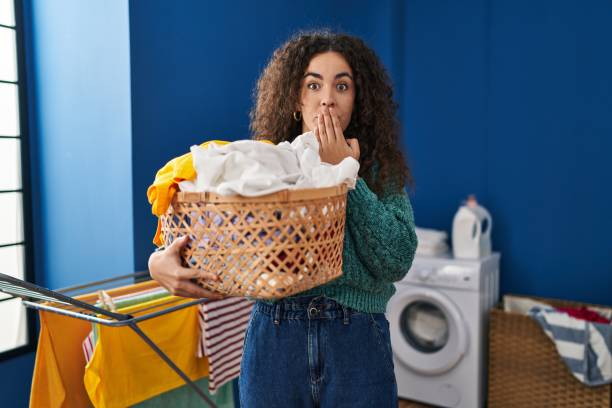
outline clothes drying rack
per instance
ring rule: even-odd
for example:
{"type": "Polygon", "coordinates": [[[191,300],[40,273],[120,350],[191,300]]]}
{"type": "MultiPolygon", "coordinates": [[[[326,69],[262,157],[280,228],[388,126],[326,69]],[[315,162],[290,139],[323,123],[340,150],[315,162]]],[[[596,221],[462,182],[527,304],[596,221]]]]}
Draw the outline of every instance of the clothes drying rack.
{"type": "MultiPolygon", "coordinates": [[[[164,303],[164,309],[137,316],[109,311],[72,297],[82,293],[89,293],[93,291],[113,288],[121,281],[132,282],[150,279],[148,271],[143,271],[56,290],[52,290],[0,273],[0,292],[4,292],[14,298],[21,298],[24,305],[32,309],[43,310],[112,327],[130,327],[162,360],[212,408],[216,408],[214,402],[140,329],[138,323],[202,303],[209,301],[205,298],[177,304],[182,299],[171,299],[164,303]]],[[[138,312],[146,311],[146,308],[138,312]]],[[[11,299],[7,298],[1,301],[11,299]]]]}

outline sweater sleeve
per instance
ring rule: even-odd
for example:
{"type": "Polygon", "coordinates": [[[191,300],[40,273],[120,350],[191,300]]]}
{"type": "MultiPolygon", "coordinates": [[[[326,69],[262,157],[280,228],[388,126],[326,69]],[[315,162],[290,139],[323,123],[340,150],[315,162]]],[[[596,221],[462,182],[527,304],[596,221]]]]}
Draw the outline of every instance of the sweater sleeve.
{"type": "Polygon", "coordinates": [[[355,189],[348,193],[347,217],[347,223],[355,239],[356,251],[360,260],[375,277],[391,282],[401,280],[411,267],[417,245],[417,239],[415,229],[413,211],[408,197],[405,192],[385,195],[380,200],[376,194],[369,189],[364,179],[358,179],[355,189]]]}

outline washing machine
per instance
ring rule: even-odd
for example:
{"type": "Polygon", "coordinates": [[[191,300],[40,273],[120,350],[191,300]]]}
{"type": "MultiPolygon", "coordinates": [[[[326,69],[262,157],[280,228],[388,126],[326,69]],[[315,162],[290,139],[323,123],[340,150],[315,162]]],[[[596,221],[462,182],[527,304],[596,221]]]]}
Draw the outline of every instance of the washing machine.
{"type": "Polygon", "coordinates": [[[467,260],[455,259],[451,255],[434,257],[416,256],[409,272],[403,280],[395,283],[397,290],[388,303],[387,316],[389,323],[399,397],[444,407],[462,407],[471,408],[484,406],[486,389],[488,310],[497,303],[499,295],[499,252],[478,260],[467,260]]]}

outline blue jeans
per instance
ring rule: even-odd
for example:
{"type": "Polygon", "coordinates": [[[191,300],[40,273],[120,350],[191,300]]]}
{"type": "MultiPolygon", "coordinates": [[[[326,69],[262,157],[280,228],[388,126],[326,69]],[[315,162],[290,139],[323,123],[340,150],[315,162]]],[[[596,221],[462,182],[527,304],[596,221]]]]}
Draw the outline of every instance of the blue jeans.
{"type": "Polygon", "coordinates": [[[267,407],[295,408],[300,407],[398,407],[397,388],[394,372],[388,322],[383,313],[364,313],[344,306],[325,296],[310,296],[283,300],[273,305],[257,302],[253,310],[246,334],[239,383],[241,408],[267,407]]]}

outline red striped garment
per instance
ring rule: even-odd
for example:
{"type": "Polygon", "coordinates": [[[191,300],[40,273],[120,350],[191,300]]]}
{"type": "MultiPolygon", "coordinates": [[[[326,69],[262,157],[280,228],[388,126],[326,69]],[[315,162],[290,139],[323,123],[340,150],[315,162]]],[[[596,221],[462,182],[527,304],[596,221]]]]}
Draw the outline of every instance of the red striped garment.
{"type": "Polygon", "coordinates": [[[93,330],[92,330],[82,343],[82,346],[86,362],[87,364],[90,361],[93,355],[95,345],[94,342],[94,334],[93,330]]]}
{"type": "Polygon", "coordinates": [[[254,302],[242,297],[231,297],[226,299],[211,301],[200,305],[199,316],[201,335],[198,351],[198,357],[207,357],[209,361],[209,391],[212,396],[221,386],[239,376],[244,337],[254,302]]]}

